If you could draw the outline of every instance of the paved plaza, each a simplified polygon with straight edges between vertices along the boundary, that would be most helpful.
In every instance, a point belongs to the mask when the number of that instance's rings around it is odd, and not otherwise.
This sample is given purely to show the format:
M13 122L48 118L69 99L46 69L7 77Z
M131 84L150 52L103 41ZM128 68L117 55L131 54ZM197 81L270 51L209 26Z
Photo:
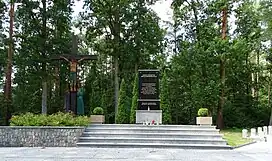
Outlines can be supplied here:
M271 161L272 155L272 146L271 142L260 142L232 150L195 150L173 149L157 149L131 148L127 149L123 148L60 148L28 148L24 147L20 148L0 148L0 160L3 161L103 161L169 161Z

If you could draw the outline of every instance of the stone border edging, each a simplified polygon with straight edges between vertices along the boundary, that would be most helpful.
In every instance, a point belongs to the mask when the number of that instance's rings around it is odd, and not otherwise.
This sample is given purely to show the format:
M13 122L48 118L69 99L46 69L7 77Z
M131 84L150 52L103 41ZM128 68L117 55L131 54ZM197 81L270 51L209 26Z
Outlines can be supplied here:
M81 136L84 131L86 127L82 126L0 126L0 147L75 147L79 137Z
M15 128L28 129L28 128L31 129L78 129L87 128L84 126L0 126L0 128L11 128L11 129Z
M257 141L254 141L244 144L232 147L232 149L235 149L243 147L249 145L257 143Z

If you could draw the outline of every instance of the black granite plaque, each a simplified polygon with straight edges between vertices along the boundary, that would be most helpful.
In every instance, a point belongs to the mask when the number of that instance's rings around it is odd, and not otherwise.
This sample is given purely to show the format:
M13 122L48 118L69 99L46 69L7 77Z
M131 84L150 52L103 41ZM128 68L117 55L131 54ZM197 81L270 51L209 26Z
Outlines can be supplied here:
M158 100L149 100L151 101L147 100L145 101L139 100L138 103L138 110L148 110L148 106L150 110L159 110L160 108L160 101Z
M160 109L159 90L159 70L139 70L139 93L138 106L138 110L148 110L148 106L150 110L158 110Z

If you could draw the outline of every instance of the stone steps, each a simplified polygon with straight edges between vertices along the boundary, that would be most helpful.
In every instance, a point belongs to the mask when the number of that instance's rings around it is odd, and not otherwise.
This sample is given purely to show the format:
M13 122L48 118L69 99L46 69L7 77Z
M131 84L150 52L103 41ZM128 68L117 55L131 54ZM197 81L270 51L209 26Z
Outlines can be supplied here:
M226 143L224 140L216 139L189 139L171 138L132 138L134 137L128 138L120 138L116 137L111 138L95 137L82 137L79 142L86 142L93 143L97 142L102 143L100 142L115 143L152 143L171 144L209 144L211 143L215 145L226 145Z
M137 128L141 128L145 127L152 128L175 128L182 129L180 128L195 129L204 129L202 128L209 129L214 129L217 127L215 126L208 126L204 125L200 126L192 125L150 125L134 124L91 124L93 125L89 126L90 127L93 129L98 128L126 128L130 127Z
M150 128L144 127L142 128L104 128L97 128L93 129L91 128L87 128L86 127L85 132L95 132L106 133L110 131L112 134L115 133L124 133L124 132L128 134L139 133L178 133L189 134L193 133L202 134L218 134L219 130L213 129L179 129L161 128Z
M128 147L163 148L185 148L208 149L230 149L231 147L227 145L225 140L222 139L222 136L217 129L213 126L207 126L185 125L151 125L153 126L127 124L123 125L106 125L91 125L87 127L78 141L77 146L94 147Z
M210 145L202 144L163 144L163 145L159 143L93 143L83 142L79 142L77 145L80 147L86 147L105 148L168 148L191 149L217 149L219 150L224 149L229 150L227 149L232 149L230 146L226 145L216 145L208 144Z
M134 133L128 135L128 133L109 133L91 132L83 132L82 137L86 137L90 136L95 137L112 138L112 137L117 138L122 137L122 138L130 136L130 137L137 138L142 138L143 136L146 138L166 138L170 137L177 138L182 138L186 139L191 138L208 139L222 139L223 134L189 134L171 133Z

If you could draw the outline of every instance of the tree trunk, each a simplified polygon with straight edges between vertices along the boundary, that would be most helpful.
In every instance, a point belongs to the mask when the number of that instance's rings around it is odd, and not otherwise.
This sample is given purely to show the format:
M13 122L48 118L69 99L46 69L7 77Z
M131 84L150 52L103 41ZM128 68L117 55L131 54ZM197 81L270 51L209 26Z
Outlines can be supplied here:
M216 125L217 123L217 128L222 129L224 127L223 118L223 110L225 99L224 101L225 89L225 62L223 58L221 58L220 61L220 81L221 85L220 94L219 103L217 111L217 120Z
M117 116L118 110L118 106L119 90L119 79L118 74L119 74L118 70L119 70L118 58L116 55L114 58L114 67L115 71L114 82L114 90L115 88L114 93L115 109L115 116ZM116 118L118 117L115 117L115 121L116 123Z
M272 108L270 107L271 108L271 112L270 117L269 125L272 126Z
M271 71L269 71L269 78L268 93L268 108L271 108L271 112L270 117L269 125L272 126L272 114L271 99Z
M177 55L178 53L178 44L177 33L177 29L176 25L177 27L176 22L174 22L174 31L173 29L174 35L174 55Z
M42 84L42 114L46 114L47 112L47 83L45 80Z
M135 74L138 73L138 63L136 61L134 66L135 70L134 68L135 71Z
M47 90L48 92L47 88L46 69L46 62L43 62L42 65L42 71L44 75L43 76L44 78L42 80L42 114L46 114L47 112ZM43 9L42 22L43 24L42 29L43 45L43 49L44 49L42 54L45 61L46 55L46 0L42 0Z
M114 67L115 71L114 82L114 86L115 92L114 96L115 100L115 123L117 118L117 116L116 118L118 111L118 107L119 89L119 63L118 61L120 53L120 20L120 16L119 11L120 9L118 5L117 8L114 14L114 27L112 32L114 36L114 41L116 45L114 49Z
M222 55L220 59L220 84L221 82L220 96L218 108L217 113L217 120L216 125L217 123L217 128L222 129L224 127L223 116L223 109L225 101L224 99L225 95L225 59L224 55ZM227 27L227 7L225 7L222 11L222 38L223 40L226 39ZM221 53L223 54L225 53Z
M258 49L257 54L257 66L258 70L257 68L256 79L256 92L255 90L256 94L256 99L258 103L259 97L259 72L260 58L260 53L258 52L260 52Z
M6 77L5 84L4 97L6 105L6 120L5 124L7 125L9 124L9 120L11 117L12 99L11 78L12 73L12 69L13 45L13 32L14 14L14 2L11 1L10 4L10 18L9 35L9 42L8 55L6 71Z

